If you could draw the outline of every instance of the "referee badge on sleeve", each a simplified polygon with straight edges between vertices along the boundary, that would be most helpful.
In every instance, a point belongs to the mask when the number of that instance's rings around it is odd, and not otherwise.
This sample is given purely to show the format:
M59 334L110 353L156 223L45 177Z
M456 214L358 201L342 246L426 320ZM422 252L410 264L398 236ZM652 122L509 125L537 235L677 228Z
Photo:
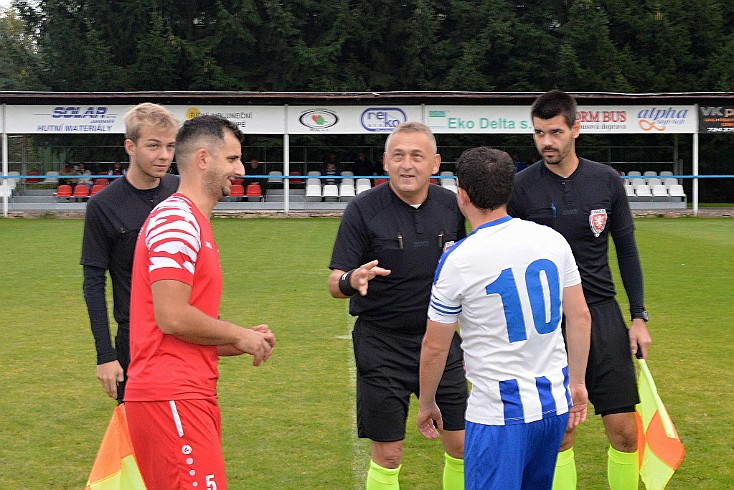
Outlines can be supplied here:
M445 243L444 243L443 247L443 251L444 253L450 249L455 243L456 242L452 240Z
M606 226L607 220L607 209L597 209L591 211L589 217L589 221L591 229L595 237L599 237L604 230Z

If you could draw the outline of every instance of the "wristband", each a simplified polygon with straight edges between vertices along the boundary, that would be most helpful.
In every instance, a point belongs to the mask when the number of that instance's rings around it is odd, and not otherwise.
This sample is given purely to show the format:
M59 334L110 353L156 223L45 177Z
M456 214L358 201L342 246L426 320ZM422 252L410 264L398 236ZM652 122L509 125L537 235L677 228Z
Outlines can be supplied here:
M358 290L352 287L350 282L351 276L354 271L354 269L350 271L343 274L340 278L338 284L339 289L345 296L349 297L353 296L358 293Z

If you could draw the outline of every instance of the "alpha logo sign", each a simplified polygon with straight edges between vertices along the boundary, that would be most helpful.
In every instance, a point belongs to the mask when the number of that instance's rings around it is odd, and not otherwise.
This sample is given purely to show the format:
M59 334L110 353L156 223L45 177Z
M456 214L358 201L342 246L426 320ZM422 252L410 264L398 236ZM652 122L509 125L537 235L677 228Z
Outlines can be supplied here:
M325 130L334 126L338 123L339 119L338 115L333 111L326 109L314 109L303 112L298 121L304 126L316 131Z
M699 132L704 133L734 133L734 107L730 106L713 107L707 106L699 106Z
M361 121L362 127L368 131L375 132L390 132L399 124L408 120L406 113L401 108L388 107L383 108L368 108L363 111L361 115Z
M653 107L640 110L637 113L638 126L645 132L665 132L671 126L681 126L688 124L689 114L688 108L676 108L672 107L666 108L659 108Z

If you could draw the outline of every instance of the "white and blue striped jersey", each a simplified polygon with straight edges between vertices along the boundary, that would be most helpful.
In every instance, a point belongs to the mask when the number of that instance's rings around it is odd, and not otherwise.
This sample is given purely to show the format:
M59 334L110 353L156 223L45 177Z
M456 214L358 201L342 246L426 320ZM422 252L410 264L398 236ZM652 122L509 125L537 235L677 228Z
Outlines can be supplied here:
M568 382L567 356L561 330L562 301L563 289L580 283L580 276L569 245L562 236L551 228L507 216L481 226L446 252L441 258L434 278L428 318L439 323L459 323L468 379L472 385L466 416L467 421L488 425L506 425L527 423L567 412L571 404Z

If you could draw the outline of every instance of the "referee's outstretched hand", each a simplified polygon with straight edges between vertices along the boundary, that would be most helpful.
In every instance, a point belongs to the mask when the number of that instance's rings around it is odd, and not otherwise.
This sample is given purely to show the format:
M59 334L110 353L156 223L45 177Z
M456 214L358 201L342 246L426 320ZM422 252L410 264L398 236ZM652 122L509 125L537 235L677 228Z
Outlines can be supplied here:
M367 293L369 281L373 279L376 276L385 276L390 275L391 271L378 266L378 260L373 260L355 269L350 278L351 286L359 291L360 296L365 296Z

